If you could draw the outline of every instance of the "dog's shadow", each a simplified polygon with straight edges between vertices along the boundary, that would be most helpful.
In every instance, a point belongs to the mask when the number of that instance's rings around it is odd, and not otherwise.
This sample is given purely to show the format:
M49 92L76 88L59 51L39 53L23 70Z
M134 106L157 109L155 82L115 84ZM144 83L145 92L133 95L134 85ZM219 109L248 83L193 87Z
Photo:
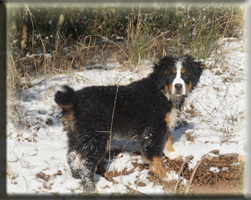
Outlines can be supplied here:
M139 143L133 142L134 141L122 140L112 140L111 143L111 150L117 149L116 150L120 149L122 153L124 151L135 152L140 152L140 148ZM193 128L195 126L192 124L190 124L184 121L180 120L174 130L171 131L171 138L172 144L173 144L181 140L182 136L184 135L186 131Z
M177 125L174 129L174 130L171 131L171 140L173 145L176 142L180 141L182 137L185 133L187 130L195 128L194 127L194 125L192 124L187 123L186 121L180 120Z
M116 158L119 153L127 152L136 153L136 155L140 155L140 144L132 141L124 140L112 140L111 143L111 161L109 162L113 162L113 159L117 159ZM171 130L171 139L173 144L176 142L180 141L183 135L185 134L186 130L193 128L193 124L189 124L181 120L180 120L178 124L172 132ZM96 173L95 181L98 182L101 177L105 177L104 171L103 171L98 168L98 169ZM108 155L106 155L106 159L105 157L103 164L105 172L106 171L108 166Z

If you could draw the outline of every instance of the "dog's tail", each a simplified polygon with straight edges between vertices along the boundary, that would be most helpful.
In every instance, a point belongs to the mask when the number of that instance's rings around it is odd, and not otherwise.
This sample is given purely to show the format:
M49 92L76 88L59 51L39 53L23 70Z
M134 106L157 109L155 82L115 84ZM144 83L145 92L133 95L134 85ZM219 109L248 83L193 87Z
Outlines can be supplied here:
M56 89L55 99L54 99L57 104L61 107L66 110L71 110L73 106L73 103L75 95L75 91L70 87L66 85L62 85L64 86L58 86Z

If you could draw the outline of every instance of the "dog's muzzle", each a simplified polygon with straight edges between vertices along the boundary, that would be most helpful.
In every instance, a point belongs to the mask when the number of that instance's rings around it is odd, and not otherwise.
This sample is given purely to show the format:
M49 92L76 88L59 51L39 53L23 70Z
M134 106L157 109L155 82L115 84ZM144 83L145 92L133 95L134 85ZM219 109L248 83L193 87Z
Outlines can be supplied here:
M182 93L182 84L177 83L176 85L175 83L175 94L181 95Z

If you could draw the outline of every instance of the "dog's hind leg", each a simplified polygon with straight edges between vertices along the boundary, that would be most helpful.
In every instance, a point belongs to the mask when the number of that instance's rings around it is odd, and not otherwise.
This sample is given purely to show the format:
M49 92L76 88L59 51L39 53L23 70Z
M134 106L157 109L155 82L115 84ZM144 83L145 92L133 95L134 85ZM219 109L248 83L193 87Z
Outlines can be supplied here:
M85 141L87 141L80 144L82 144L78 150L79 153L80 151L81 156L81 160L79 168L79 174L81 178L82 183L84 192L90 193L99 192L96 188L94 177L95 177L95 172L99 163L104 157L106 150L107 146L107 142L109 138L104 135L100 136L101 135L93 135L92 133L91 137L88 133L88 135Z
M67 161L70 167L71 171L73 177L77 179L80 179L81 177L79 173L81 161L81 155L76 152L75 150L71 150L71 151L69 150L67 154Z
M78 135L76 131L66 126L65 125L65 129L69 132L67 133L68 139L68 146L67 157L67 161L69 165L72 175L74 178L79 179L81 178L79 174L79 170L81 162L81 154L77 151L76 147L78 139L77 136Z

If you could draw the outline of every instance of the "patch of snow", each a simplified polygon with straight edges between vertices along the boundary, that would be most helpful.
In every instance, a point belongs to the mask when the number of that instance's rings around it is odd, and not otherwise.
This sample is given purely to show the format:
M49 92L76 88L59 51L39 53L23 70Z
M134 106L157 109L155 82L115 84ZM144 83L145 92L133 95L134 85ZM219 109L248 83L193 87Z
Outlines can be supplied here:
M228 167L224 167L220 170L222 171L226 171L230 168Z
M216 173L220 172L220 169L216 167L212 167L208 170L213 172Z

